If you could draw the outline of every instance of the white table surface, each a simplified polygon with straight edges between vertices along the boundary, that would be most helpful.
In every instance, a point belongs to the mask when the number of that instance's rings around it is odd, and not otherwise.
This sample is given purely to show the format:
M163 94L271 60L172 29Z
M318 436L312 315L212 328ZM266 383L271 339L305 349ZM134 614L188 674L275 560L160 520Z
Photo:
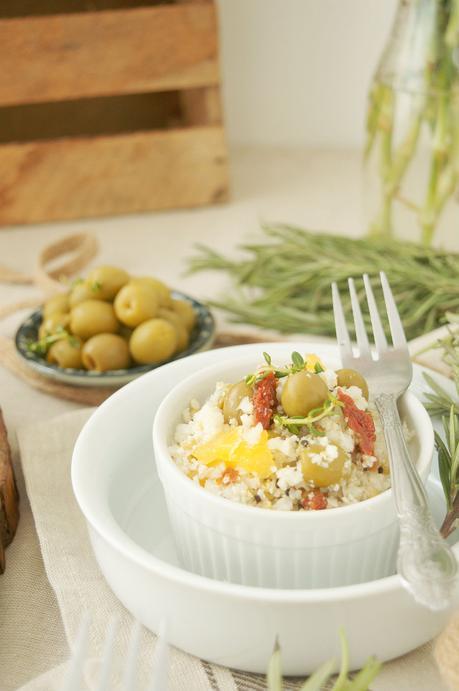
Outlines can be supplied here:
M318 230L322 229L356 236L362 232L359 153L351 151L305 151L248 149L232 152L232 200L228 204L202 209L157 213L105 219L15 227L0 230L0 263L24 271L32 271L37 253L43 245L64 235L84 231L94 232L100 242L100 254L94 262L118 264L134 273L157 275L169 284L199 297L208 297L222 291L227 284L224 277L214 273L183 276L185 265L184 259L192 254L195 242L204 243L224 252L233 253L237 242L257 239L260 220L279 220ZM40 549L35 539L30 549L33 521L17 459L16 467L21 495L21 521L16 539L7 551L7 570L0 580L0 691L11 691L44 670L35 656L29 667L23 661L29 640L15 640L13 622L19 618L34 616L47 623L38 630L31 626L30 641L35 646L42 645L48 657L50 648L55 651L55 664L59 663L67 654L58 608L51 587L45 588L37 600L37 585L47 582L44 570L35 566L32 572L28 566ZM56 399L32 389L3 368L0 368L0 401L14 445L14 430L19 426L77 408L76 404ZM33 296L33 289L26 287L0 285L0 305ZM417 691L432 691L432 679L438 691L443 688L432 663L426 671L426 680L419 679ZM0 333L11 336L20 317L11 317L0 324ZM386 683L377 685L380 690L395 688L389 674ZM13 603L5 596L13 590L21 595Z

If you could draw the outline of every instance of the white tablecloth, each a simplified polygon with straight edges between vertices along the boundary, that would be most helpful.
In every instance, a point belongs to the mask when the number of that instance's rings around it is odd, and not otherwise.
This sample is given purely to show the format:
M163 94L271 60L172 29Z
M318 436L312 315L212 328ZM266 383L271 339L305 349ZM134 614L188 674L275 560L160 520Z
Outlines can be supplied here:
M133 273L154 274L174 286L199 297L214 295L228 285L225 278L215 274L201 274L184 277L185 258L191 254L196 242L208 244L221 251L233 253L236 242L252 240L258 237L259 220L276 220L297 224L312 229L323 229L357 236L362 230L360 195L360 156L355 152L306 152L247 150L232 153L233 193L231 203L218 207L99 220L49 224L0 230L0 263L25 271L32 271L36 254L44 244L61 236L84 230L94 232L101 242L101 252L96 261L121 265ZM58 605L44 569L30 508L23 483L21 470L16 456L16 467L21 495L21 521L14 543L7 549L7 571L0 579L0 691L13 691L32 678L65 660L68 652ZM48 419L60 413L78 408L75 404L55 399L31 389L7 371L0 369L0 401L14 446L14 432L19 426ZM431 691L444 689L429 653L388 664L374 686L377 691ZM0 305L33 296L31 288L0 286ZM0 322L0 334L11 335L20 316Z

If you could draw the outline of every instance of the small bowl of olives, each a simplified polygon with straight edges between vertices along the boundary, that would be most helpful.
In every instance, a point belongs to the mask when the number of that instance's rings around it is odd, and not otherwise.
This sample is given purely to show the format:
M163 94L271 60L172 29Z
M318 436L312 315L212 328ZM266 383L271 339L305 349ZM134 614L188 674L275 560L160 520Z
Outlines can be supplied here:
M68 290L52 297L38 310L32 313L20 326L15 337L17 352L31 368L43 375L65 383L83 386L120 386L162 364L210 348L215 335L215 323L212 315L205 305L184 293L170 289L159 279L148 276L131 276L121 268L109 266L98 266L86 278L75 281Z

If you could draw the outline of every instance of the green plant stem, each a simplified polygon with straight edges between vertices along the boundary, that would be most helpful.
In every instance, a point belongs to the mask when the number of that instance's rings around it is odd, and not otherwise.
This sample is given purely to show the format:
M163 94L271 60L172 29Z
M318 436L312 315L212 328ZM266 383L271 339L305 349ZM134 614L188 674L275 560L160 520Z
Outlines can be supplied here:
M422 229L422 240L425 245L430 245L434 234L436 221L435 205L437 184L440 165L438 155L434 155L432 161L427 194L426 203L422 212L420 221Z
M459 0L451 0L451 4L452 6L450 18L447 27L445 35L445 42L447 46L453 49L458 46L459 40Z
M453 503L451 508L446 515L442 525L440 531L442 535L445 539L451 535L457 527L459 520L459 493L455 499Z
M416 12L413 31L416 35L426 35L425 29L431 27L430 46L426 56L424 74L425 84L419 87L413 107L412 120L401 143L395 148L398 98L399 85L385 84L378 74L370 93L367 121L367 140L365 150L365 161L369 161L374 149L379 165L380 199L379 209L369 225L369 235L387 237L392 234L394 221L394 202L403 199L405 207L414 211L417 216L423 244L430 245L446 204L455 192L459 179L458 117L457 112L458 70L454 59L459 46L459 0L433 0L427 5L425 0L415 0L413 12ZM423 131L429 134L432 141L430 169L424 203L417 204L410 200L400 190L407 171L415 155L420 135Z
M389 194L383 194L382 204L378 215L370 226L369 235L375 237L391 237L392 233L392 207L393 197Z
M437 199L439 183L444 166L448 165L449 157L449 147L451 142L449 122L450 118L450 111L451 67L449 59L445 53L445 49L443 45L439 49L442 56L440 73L435 82L435 86L438 91L436 98L435 126L433 134L431 167L426 197L425 204L420 216L420 221L422 229L422 239L425 245L431 244L437 221L442 209Z

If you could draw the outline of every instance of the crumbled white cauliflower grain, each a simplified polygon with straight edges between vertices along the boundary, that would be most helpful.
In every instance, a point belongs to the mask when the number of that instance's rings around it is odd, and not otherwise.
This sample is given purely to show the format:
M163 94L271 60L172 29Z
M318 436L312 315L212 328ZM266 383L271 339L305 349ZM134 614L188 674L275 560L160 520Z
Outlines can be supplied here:
M309 510L304 498L314 499L318 491L313 479L304 480L303 469L306 459L319 468L327 469L344 453L343 471L340 481L320 489L329 509L358 502L376 495L390 487L390 477L385 443L378 414L363 396L359 386L338 387L336 371L324 365L325 369L319 375L333 395L337 396L340 389L350 396L359 410L368 410L374 418L376 437L373 455L361 454L358 435L348 427L342 408L337 408L316 423L316 435L305 426L299 428L299 434L294 434L278 421L273 421L266 435L260 422L256 422L256 413L251 397L245 396L238 405L240 415L226 423L222 411L224 397L233 383L219 381L211 394L202 404L193 398L182 414L182 420L176 427L170 453L180 469L198 485L218 496L243 504L282 511ZM243 442L251 449L260 443L253 452L255 467L264 467L263 475L259 475L247 465L233 462L228 467L224 460L216 458L214 462L208 464L198 461L194 454L200 445L207 444L219 434L225 432L237 433L233 450L237 455L238 443ZM287 378L278 378L276 384L277 404L273 412L278 415L284 415L281 398ZM376 465L383 467L384 472L367 472ZM412 434L404 425L405 437L409 440ZM267 365L261 365L254 373L261 371ZM267 452L270 465L266 470Z

